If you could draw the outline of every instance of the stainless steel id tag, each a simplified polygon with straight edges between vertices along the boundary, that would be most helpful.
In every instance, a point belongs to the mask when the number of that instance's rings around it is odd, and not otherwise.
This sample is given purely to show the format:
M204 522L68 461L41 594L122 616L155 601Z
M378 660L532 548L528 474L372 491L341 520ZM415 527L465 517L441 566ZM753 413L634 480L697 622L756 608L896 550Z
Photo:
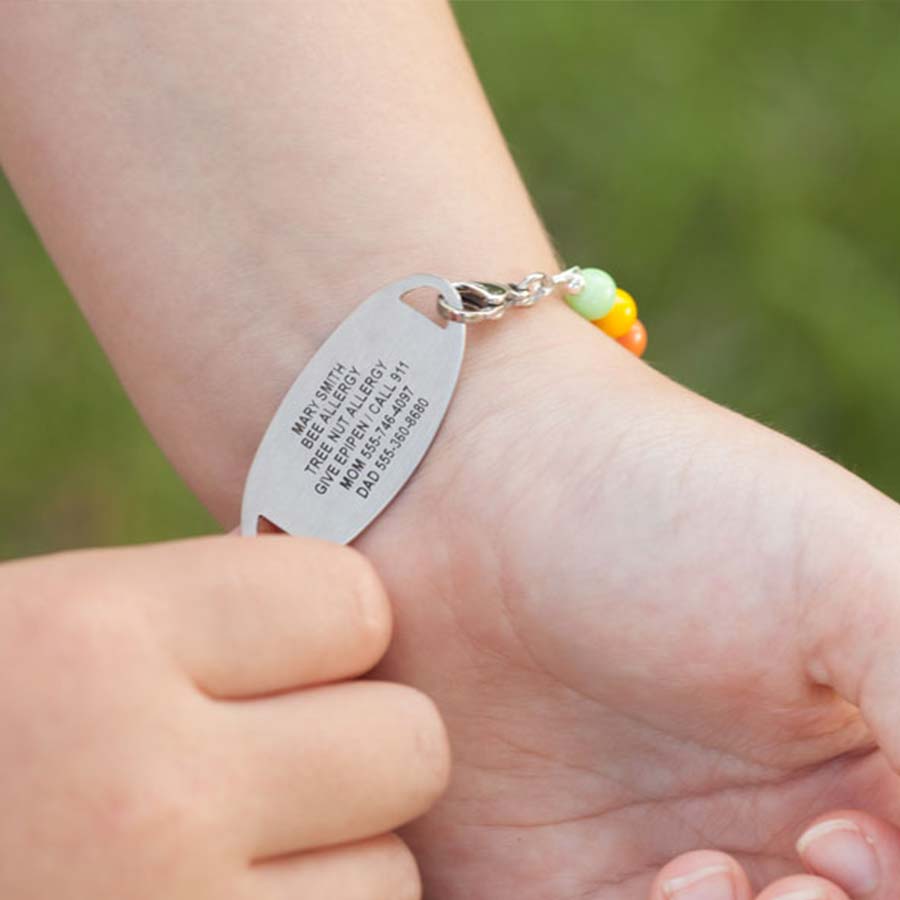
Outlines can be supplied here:
M396 496L425 455L445 415L458 379L464 350L466 325L451 321L439 326L400 298L422 287L436 292L451 306L462 311L463 303L453 284L432 275L415 275L393 283L373 294L335 330L301 373L280 404L257 450L244 490L241 520L242 534L256 534L261 516L287 533L347 543L365 529Z

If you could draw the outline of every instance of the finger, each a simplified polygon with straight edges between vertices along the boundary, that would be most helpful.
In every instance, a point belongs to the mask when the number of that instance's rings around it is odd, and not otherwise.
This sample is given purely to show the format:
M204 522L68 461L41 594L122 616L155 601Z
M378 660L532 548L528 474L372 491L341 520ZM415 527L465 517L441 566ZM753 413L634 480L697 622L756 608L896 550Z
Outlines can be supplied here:
M413 854L396 835L386 835L355 844L320 850L257 864L248 869L247 890L240 895L257 900L299 900L303 898L326 898L330 900L421 900L421 882Z
M805 866L813 873L828 879L842 888L852 897L870 900L888 900L895 897L900 879L900 832L890 824L862 812L847 810L822 815L806 829L797 842L797 850Z
M717 851L701 850L687 853L673 860L661 869L651 887L650 900L751 900L753 893L744 869L732 857Z
M369 670L383 655L390 637L391 614L384 592L369 563L357 551L324 542L281 536L256 539L223 536L141 548L141 563L150 583L142 591L152 624L180 667L208 694L222 698L250 697L357 676Z
M366 681L317 687L306 692L223 706L222 744L235 758L228 771L237 773L229 787L229 799L236 826L245 832L243 839L250 858L259 859L360 840L391 831L426 811L445 788L449 771L449 752L445 729L433 703L422 693L400 685Z
M769 886L759 894L757 900L851 900L846 893L837 886L827 880L812 876L804 875L798 875L781 879ZM868 900L868 898L855 897L852 900Z

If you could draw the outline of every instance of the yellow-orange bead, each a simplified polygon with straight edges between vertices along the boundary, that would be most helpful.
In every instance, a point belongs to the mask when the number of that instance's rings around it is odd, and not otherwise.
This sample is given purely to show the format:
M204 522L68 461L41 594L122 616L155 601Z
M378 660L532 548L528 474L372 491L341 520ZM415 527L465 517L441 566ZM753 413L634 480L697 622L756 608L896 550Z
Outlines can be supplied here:
M640 320L636 320L630 328L624 335L617 339L617 342L639 358L642 357L646 349L648 338L646 328Z
M619 338L625 335L636 321L637 317L637 306L632 296L621 288L617 288L614 306L607 315L593 323L611 337Z

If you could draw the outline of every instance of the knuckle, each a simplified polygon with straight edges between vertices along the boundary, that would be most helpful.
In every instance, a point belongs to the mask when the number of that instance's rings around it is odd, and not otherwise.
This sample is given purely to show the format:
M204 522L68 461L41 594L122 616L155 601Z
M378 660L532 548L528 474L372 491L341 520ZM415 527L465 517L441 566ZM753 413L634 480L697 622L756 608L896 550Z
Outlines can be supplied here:
M54 669L64 666L70 670L78 670L80 679L107 675L109 668L121 665L123 658L131 662L140 657L137 651L144 641L140 624L133 614L133 605L126 602L116 578L107 578L99 551L83 551L78 554L62 554L33 567L19 584L15 602L5 605L8 637L28 650L29 665L33 668L48 666Z
M212 831L203 812L204 804L196 803L196 793L169 773L161 772L151 765L143 766L142 778L136 780L130 772L105 782L94 798L87 830L94 839L111 849L114 857L122 860L150 857L173 873L183 868L200 848L209 847Z

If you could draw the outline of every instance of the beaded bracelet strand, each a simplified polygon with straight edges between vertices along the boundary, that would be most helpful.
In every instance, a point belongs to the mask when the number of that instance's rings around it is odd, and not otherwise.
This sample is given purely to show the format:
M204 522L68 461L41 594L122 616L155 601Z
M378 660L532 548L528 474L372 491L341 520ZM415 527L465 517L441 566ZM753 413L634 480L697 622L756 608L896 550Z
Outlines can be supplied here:
M580 279L575 284L567 283L565 287L565 299L569 306L578 314L589 321L639 358L644 354L647 344L647 330L637 316L637 306L633 297L625 289L618 288L613 278L605 271L595 268L580 269Z

